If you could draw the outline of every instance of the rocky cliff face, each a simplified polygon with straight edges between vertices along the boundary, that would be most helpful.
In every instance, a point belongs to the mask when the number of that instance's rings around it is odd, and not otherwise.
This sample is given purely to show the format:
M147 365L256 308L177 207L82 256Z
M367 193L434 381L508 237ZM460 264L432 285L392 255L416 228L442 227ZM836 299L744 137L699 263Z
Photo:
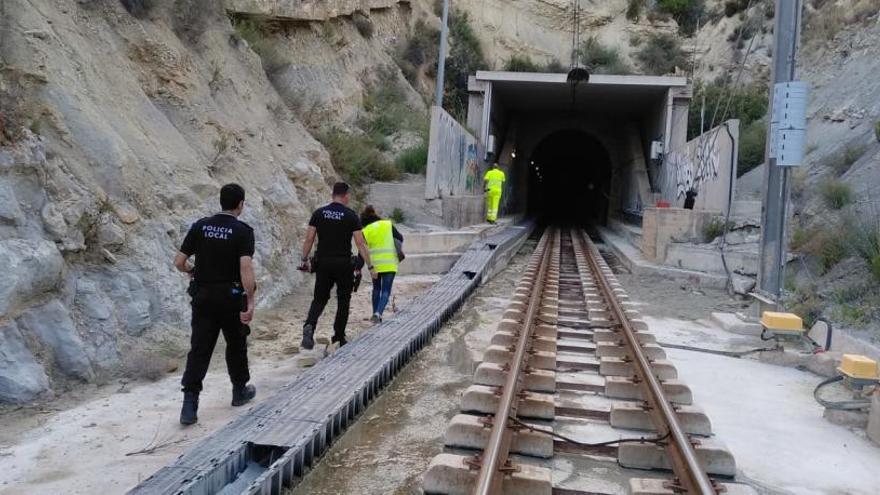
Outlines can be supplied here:
M0 291L0 402L31 400L70 378L87 380L117 368L124 356L136 353L178 352L186 331L185 279L169 264L190 222L218 210L217 192L224 182L240 182L248 192L244 220L257 230L257 269L261 288L260 305L270 305L299 281L295 253L308 211L329 192L325 182L334 175L326 153L297 120L261 70L260 60L235 33L218 5L200 3L200 10L158 6L136 19L118 1L50 2L35 0L6 0L0 18L0 92L5 93L4 114L19 116L14 142L0 149L0 261L5 266Z

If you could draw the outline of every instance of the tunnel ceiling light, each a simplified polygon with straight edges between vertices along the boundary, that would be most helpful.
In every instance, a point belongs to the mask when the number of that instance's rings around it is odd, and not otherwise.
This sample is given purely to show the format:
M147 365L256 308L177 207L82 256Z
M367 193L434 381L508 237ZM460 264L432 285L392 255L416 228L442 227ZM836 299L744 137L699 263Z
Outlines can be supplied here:
M516 152L515 150L511 152L511 156L512 158L516 158Z

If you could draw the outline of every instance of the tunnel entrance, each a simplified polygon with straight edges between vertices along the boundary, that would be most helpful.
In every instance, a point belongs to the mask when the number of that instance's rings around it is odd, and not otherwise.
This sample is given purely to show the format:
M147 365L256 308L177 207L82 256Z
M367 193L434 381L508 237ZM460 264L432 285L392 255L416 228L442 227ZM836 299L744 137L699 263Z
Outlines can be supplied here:
M528 161L528 197L527 202L529 213L544 223L569 226L581 226L589 224L605 225L608 216L611 188L612 164L607 151L600 142L585 132L574 130L562 130L549 135L538 144Z

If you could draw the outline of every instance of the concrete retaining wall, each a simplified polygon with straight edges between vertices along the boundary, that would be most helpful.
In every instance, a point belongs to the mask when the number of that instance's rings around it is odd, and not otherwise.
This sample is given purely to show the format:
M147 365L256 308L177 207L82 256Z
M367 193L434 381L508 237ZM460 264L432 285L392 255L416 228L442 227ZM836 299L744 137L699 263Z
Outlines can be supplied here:
M642 243L640 247L645 258L651 261L665 262L667 254L668 245L673 241L685 241L702 237L703 227L717 212L682 209L684 208L663 208L649 207L643 209L642 224Z
M481 180L485 170L479 159L478 148L476 138L440 107L434 106L431 110L431 124L425 193L425 198L430 199L481 195Z

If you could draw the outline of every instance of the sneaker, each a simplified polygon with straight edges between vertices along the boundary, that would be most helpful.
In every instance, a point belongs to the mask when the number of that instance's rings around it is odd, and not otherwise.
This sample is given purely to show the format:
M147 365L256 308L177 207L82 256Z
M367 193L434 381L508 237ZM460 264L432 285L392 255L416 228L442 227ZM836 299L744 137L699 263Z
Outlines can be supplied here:
M306 350L312 350L314 347L314 333L315 327L310 324L306 324L303 328L303 335L301 343L301 347Z
M183 425L190 425L195 424L198 420L197 415L199 394L196 392L184 392L184 398L180 416L180 423Z
M231 405L235 407L241 406L251 401L256 396L256 390L254 385L249 384L242 386L233 386L232 400Z
M382 322L382 320L381 316L377 313L376 313L374 314L373 314L370 320L373 324L378 324Z

